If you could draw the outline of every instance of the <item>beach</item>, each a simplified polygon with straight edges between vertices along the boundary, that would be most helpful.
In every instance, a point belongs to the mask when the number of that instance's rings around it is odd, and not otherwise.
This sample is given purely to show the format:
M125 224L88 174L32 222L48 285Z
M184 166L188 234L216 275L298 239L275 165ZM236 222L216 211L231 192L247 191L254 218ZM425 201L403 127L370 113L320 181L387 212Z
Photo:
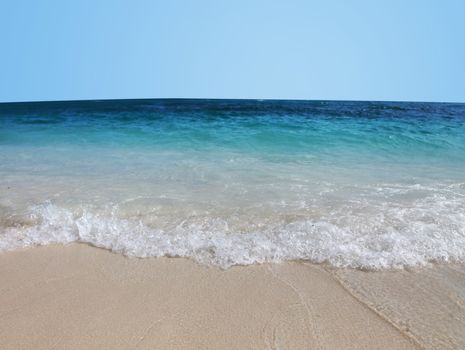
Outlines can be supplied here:
M84 245L71 245L66 247L52 246L1 254L2 295L0 300L1 310L1 342L4 349L34 348L39 349L63 348L154 349L232 349L277 348L300 349L381 348L404 349L415 348L411 342L391 325L347 293L323 268L293 263L232 268L226 271L199 265L185 259L131 259Z
M442 349L465 349L465 141L464 104L325 101L147 99L141 100L82 101L0 104L0 349Z
M452 295L447 288L436 290L436 299L429 298L430 289L427 285L439 271L440 267L430 267L428 271L400 271L375 273L351 270L336 270L327 266L296 262L235 267L225 270L199 264L184 258L130 258L83 244L70 244L24 249L0 254L0 341L3 349L284 349L457 349L464 346L464 295ZM445 310L447 304L456 301L456 309ZM405 305L414 307L414 312L405 309Z
M0 350L465 350L465 44L465 1L107 1L44 1L1 1L0 110Z

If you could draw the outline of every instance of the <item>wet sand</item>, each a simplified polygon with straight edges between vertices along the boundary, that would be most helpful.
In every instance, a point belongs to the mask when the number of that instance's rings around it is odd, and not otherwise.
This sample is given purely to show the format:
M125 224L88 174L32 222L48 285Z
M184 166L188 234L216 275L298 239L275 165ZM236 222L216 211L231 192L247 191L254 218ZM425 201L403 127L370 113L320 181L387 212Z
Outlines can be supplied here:
M465 265L451 263L434 265L428 267L394 271L365 272L356 270L335 270L335 275L350 292L359 300L396 326L400 330L424 348L429 349L465 349Z
M465 294L463 269L454 265L415 271L369 272L350 270L336 270L324 266L295 262L235 267L225 270L204 266L183 258L129 258L100 249L81 244L72 244L67 246L50 246L0 253L0 343L2 349L376 349L463 348ZM443 283L444 273L447 279L455 281L453 287Z

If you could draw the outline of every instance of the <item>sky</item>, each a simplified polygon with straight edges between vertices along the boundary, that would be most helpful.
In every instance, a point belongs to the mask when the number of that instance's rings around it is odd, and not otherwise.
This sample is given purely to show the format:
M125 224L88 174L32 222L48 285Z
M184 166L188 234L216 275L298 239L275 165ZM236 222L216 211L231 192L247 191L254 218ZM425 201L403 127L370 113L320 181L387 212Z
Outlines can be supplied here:
M134 98L225 98L416 101L465 102L465 0L380 0L376 1L346 0L266 0L169 0L163 1L121 0L40 0L0 0L0 102L23 101Z

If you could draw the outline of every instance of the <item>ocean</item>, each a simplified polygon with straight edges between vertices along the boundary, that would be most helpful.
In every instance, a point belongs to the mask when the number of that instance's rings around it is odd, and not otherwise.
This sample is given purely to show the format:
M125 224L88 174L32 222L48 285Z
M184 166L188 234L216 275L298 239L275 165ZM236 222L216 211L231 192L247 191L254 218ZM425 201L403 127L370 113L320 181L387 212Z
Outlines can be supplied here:
M188 257L202 263L223 267L290 260L299 260L362 269L382 269L421 265L437 261L465 261L465 104L319 101L147 99L0 104L0 252L39 245L81 242L135 257L169 256Z

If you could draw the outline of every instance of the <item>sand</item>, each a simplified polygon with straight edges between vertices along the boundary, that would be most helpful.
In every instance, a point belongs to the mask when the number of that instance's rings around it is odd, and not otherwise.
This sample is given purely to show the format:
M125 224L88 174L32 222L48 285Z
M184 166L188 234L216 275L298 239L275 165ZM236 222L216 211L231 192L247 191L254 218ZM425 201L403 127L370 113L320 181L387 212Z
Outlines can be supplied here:
M335 270L335 275L354 296L390 322L425 349L465 349L465 264L449 263L447 264L438 264L423 268L395 271L366 272L355 270Z
M204 266L183 258L153 258L145 259L129 258L100 249L81 244L73 244L66 246L50 246L0 253L0 349L303 349L399 349L440 348L441 344L460 349L463 323L463 295L455 295L447 300L456 302L441 309L433 302L430 308L421 308L421 302L427 295L415 296L414 287L432 280L434 274L404 271L374 273L349 270L336 270L323 266L296 262L234 267L227 270ZM444 325L434 328L435 312L445 311L450 312ZM436 333L428 337L421 332L432 324ZM386 287L393 282L405 286L400 290ZM446 323L457 319L457 324L451 332L446 329L453 323ZM443 286L439 293L449 293L450 289ZM408 293L408 298L400 297L401 293ZM440 275L444 272L434 268ZM401 311L406 305L411 307Z

